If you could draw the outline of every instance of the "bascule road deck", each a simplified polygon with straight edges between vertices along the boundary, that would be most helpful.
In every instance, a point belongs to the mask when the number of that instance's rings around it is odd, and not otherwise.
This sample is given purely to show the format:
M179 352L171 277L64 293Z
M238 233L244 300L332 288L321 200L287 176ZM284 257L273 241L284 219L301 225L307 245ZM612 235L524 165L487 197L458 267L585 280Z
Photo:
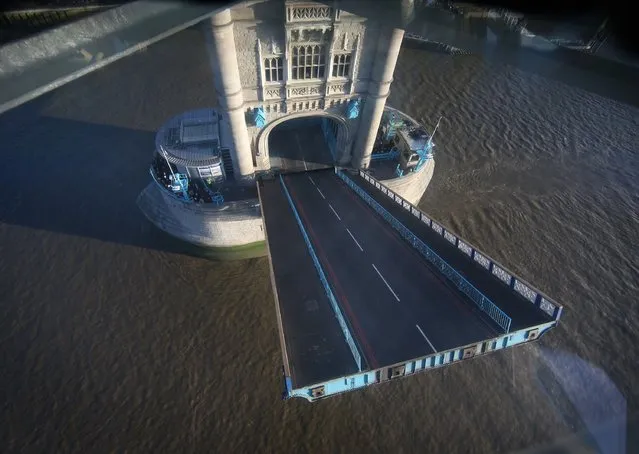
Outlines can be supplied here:
M421 239L435 252L476 287L480 291L494 302L512 318L511 331L521 328L549 322L552 318L527 301L520 295L490 276L488 272L475 263L469 260L441 236L391 200L378 189L368 183L358 175L349 175L358 185L366 190L368 194Z
M295 218L278 180L266 180L258 184L267 234L269 253L274 282L279 329L284 355L284 366L296 386L303 386L329 379L341 374L349 374L357 371L353 358L331 307Z
M283 337L289 366L296 386L316 383L319 376L326 378L346 376L353 373L354 361L311 257L314 253L362 355L362 370L374 369L493 338L504 332L442 274L429 263L331 169L284 175L279 179L262 182L260 188ZM532 324L545 321L539 311L513 300L514 292L474 267L473 263L450 250L426 229L422 234L451 265L458 265L464 275L482 282L481 290L496 301L511 300L504 306L514 311L513 324ZM402 209L391 201L383 206L399 219ZM366 187L367 191L382 203L385 195ZM353 180L365 187L367 181L353 175ZM304 241L300 221L311 247Z

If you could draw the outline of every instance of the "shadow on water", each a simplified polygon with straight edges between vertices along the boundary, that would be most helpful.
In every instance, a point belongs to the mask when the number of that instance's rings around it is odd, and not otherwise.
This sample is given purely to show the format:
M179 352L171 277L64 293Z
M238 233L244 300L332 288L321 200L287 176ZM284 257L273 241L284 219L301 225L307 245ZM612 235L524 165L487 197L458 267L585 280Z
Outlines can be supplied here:
M154 142L154 132L47 117L39 114L40 107L48 100L47 95L35 102L29 103L0 116L0 139L3 144L1 153L3 166L0 188L5 196L0 208L0 221L7 224L96 239L103 241L202 257L209 256L206 250L178 240L155 228L144 216L136 205L137 196L150 180L148 169Z

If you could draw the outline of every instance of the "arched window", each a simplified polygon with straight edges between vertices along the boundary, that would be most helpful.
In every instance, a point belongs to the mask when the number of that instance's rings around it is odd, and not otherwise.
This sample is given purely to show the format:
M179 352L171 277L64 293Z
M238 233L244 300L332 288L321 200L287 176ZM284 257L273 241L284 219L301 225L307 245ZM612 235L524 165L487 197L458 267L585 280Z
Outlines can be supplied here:
M297 46L292 49L293 53L291 65L292 78L296 80L305 79L311 79L324 78L325 74L325 48L321 45L305 45L303 46Z
M339 55L334 55L332 71L332 77L350 77L351 58L351 54L337 54Z
M283 70L282 57L269 57L264 59L264 73L266 82L277 82L283 80Z

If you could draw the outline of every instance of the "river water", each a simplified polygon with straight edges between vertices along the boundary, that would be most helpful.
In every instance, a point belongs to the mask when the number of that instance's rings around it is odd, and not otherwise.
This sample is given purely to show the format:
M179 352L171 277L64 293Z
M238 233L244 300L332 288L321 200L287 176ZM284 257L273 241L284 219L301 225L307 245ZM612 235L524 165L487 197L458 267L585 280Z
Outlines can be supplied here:
M445 115L438 133L435 175L420 207L566 306L562 324L537 343L313 404L301 400L281 401L281 360L267 259L219 263L184 253L184 246L154 229L138 211L134 200L147 182L155 130L168 118L184 110L216 104L203 38L196 30L188 30L0 116L3 201L0 205L0 336L2 344L0 441L4 452L431 452L435 453L514 452L558 443L591 451L629 452L637 426L639 365L638 217L639 167L637 131L639 108L535 73L475 56L454 56L405 48L399 58L389 103L430 124Z

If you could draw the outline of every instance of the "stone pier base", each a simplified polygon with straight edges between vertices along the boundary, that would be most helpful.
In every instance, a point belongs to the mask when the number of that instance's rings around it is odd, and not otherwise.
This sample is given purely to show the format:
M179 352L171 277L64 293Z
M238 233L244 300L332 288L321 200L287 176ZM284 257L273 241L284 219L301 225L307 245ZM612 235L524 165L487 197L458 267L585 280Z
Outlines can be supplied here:
M425 192L433 176L435 161L431 158L423 166L420 170L406 174L400 178L396 178L387 180L379 180L382 184L401 196L412 204L417 206L421 198Z
M189 204L178 200L152 182L138 196L137 204L145 216L157 227L169 234L187 242L207 248L244 248L259 249L259 243L264 243L265 238L259 207L248 207L243 204L226 204L220 208L209 205ZM254 255L265 255L265 248L263 253Z

